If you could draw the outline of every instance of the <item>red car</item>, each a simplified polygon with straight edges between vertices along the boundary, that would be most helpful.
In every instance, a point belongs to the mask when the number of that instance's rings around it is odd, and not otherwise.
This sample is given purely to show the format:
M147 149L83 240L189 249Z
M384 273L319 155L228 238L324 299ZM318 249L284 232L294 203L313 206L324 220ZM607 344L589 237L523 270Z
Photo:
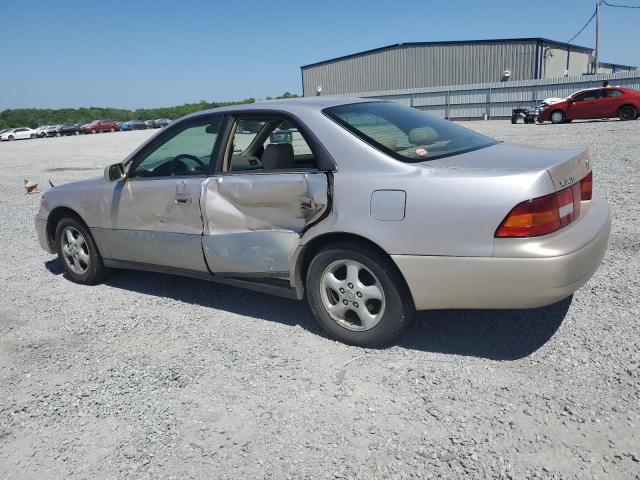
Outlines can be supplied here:
M84 133L97 133L109 131L111 132L120 131L121 123L113 120L96 120L88 124L83 125L81 128Z
M634 120L640 115L640 91L617 87L602 87L578 91L563 101L558 103L551 104L538 115L538 122L550 121L555 124L563 123L578 119L597 119L618 117L622 120Z

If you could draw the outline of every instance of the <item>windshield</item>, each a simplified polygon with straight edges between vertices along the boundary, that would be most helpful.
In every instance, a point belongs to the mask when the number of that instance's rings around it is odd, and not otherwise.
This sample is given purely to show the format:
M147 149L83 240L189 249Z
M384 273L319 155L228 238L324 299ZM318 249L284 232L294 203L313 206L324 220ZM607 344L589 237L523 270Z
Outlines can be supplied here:
M494 145L498 141L447 121L430 115L418 110L387 102L367 102L350 104L327 108L324 111L328 116L366 142L399 160L406 162L421 162L454 155Z

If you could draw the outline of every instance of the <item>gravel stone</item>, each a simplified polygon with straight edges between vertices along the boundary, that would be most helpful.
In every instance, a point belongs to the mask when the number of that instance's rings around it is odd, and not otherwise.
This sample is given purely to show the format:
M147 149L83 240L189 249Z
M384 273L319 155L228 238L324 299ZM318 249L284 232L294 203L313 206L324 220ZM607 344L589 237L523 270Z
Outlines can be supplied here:
M639 156L640 122L599 121L554 125L511 125L507 120L463 124L503 141L554 147L582 144L591 147L595 193L609 199L613 217L609 249L596 275L570 299L543 309L514 311L437 311L420 313L411 329L392 347L380 350L351 347L323 337L306 304L193 279L141 272L116 272L98 286L80 286L65 279L60 264L38 247L33 221L41 195L25 195L23 179L35 181L46 191L49 178L56 184L102 174L103 167L119 160L155 132L139 131L0 143L0 248L2 252L0 311L0 478L155 478L346 478L353 479L482 478L565 478L638 479L640 399L640 193Z

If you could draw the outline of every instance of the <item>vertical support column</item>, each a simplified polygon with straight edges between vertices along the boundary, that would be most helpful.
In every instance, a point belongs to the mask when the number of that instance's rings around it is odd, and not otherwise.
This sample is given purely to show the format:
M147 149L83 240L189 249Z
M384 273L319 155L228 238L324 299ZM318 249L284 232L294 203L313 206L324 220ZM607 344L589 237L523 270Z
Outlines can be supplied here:
M445 114L445 118L448 119L450 118L450 91L451 90L447 89L446 96L446 103Z
M486 101L487 101L486 110L486 114L487 120L491 118L492 111L491 113L492 107L492 89L490 86L487 93Z
M600 12L600 0L596 0L596 16L595 39L595 50L594 69L593 73L597 75L599 72L599 44Z

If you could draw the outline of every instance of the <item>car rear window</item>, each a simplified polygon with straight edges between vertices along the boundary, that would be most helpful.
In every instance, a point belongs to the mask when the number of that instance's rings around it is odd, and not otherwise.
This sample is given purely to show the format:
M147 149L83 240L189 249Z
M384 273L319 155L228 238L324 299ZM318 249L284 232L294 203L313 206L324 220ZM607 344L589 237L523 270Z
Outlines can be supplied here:
M494 145L497 141L451 122L430 115L422 111L388 102L363 102L330 107L324 110L326 115L369 144L401 161L411 163L422 162L454 155Z

